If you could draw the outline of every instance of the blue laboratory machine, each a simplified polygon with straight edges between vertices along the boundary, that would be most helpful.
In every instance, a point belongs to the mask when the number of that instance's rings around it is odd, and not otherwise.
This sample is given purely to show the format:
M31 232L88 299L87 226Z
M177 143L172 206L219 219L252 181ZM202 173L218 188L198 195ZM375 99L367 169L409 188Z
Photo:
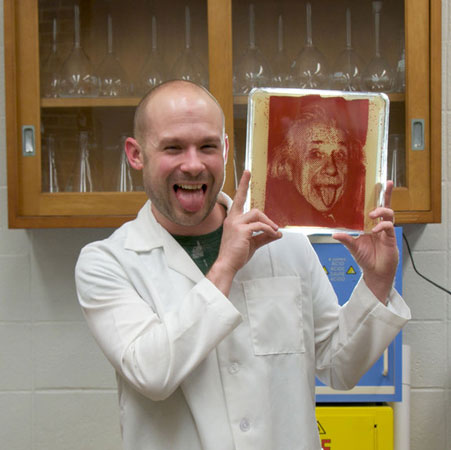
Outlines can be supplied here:
M348 391L336 391L326 386L317 379L316 386L316 403L396 402L401 401L402 393L402 334L400 333L386 350L383 355L361 379L356 387ZM313 246L320 260L324 270L332 283L340 304L344 304L352 292L361 275L360 269L347 249L341 244L333 240L328 236L316 235L310 237ZM399 293L402 293L402 227L395 227L397 241L399 250L400 258L396 274L395 286Z

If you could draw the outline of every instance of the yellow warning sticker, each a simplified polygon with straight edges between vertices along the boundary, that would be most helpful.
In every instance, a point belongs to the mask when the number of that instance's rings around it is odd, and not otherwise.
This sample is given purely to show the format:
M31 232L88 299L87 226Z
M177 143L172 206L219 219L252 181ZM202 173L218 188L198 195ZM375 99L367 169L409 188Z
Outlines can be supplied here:
M347 271L346 274L356 274L356 272L354 268L352 267L354 266L350 266Z

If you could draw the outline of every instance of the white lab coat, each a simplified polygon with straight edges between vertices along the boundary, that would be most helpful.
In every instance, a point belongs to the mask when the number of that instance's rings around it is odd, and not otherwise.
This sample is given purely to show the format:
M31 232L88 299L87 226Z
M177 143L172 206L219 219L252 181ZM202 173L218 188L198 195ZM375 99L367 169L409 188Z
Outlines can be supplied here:
M90 244L82 250L76 269L76 281L80 304L94 336L117 373L123 445L126 450L320 450L315 414L315 373L324 382L338 389L351 388L380 355L410 317L409 309L394 289L390 295L389 308L382 305L361 280L344 308L339 307L335 294L308 240L302 235L288 234L278 241L259 249L246 266L237 273L227 299L201 272L183 249L156 221L147 202L135 220L122 226L108 239ZM222 203L230 203L230 199L221 194Z

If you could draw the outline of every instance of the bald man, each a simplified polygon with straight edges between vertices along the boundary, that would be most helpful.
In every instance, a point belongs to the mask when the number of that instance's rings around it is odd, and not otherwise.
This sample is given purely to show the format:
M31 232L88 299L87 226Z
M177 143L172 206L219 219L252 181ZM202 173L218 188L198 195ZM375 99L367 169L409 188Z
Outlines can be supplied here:
M76 268L76 283L80 303L92 333L117 373L123 445L125 450L273 450L290 449L321 450L315 416L315 374L324 382L338 389L350 389L376 360L410 317L409 309L392 287L398 259L393 223L393 212L389 207L392 184L388 185L385 207L375 209L370 216L381 219L371 234L354 239L343 233L334 237L347 245L362 268L363 276L345 307L340 307L333 290L308 240L299 234L282 235L275 223L259 210L243 211L250 178L249 172L244 173L233 202L222 191L228 147L223 112L215 99L204 88L187 81L171 81L158 86L140 102L135 115L134 137L126 140L125 150L132 168L141 170L148 200L135 219L119 228L108 239L90 244L82 250Z

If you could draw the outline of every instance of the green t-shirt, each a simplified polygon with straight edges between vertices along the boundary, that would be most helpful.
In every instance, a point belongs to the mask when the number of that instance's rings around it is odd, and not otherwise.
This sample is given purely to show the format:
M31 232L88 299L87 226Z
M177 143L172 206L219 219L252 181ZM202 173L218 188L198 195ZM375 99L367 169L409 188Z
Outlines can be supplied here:
M216 230L208 234L196 236L187 236L173 235L177 242L181 245L203 273L205 275L209 270L217 258L219 251L221 239L222 237L223 225Z

